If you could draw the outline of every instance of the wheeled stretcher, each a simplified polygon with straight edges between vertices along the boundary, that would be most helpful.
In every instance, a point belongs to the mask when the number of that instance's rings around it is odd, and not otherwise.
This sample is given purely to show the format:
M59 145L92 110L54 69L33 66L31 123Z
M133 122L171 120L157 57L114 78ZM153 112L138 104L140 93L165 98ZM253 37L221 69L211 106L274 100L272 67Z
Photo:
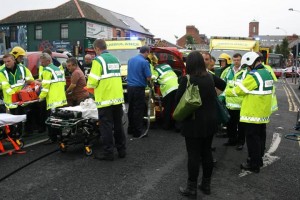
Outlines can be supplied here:
M67 151L68 146L75 144L83 143L84 145L85 154L88 156L92 155L93 153L90 142L95 139L100 137L98 114L97 108L88 109L81 106L76 106L74 107L68 107L60 108L56 109L46 121L46 124L50 126L57 135L59 146L61 151L63 152Z
M6 151L4 147L4 142L8 142L12 144L13 148L17 151L24 147L24 142L21 136L24 131L24 124L26 120L26 115L15 115L4 113L0 113L0 153L5 153ZM19 131L18 125L22 127L22 131Z

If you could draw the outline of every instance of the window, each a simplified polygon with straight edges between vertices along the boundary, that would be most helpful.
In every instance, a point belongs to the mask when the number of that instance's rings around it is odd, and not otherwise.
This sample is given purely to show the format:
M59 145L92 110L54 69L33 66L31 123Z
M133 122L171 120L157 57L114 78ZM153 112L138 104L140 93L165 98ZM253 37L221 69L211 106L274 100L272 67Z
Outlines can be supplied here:
M116 37L121 37L121 30L120 29L116 29Z
M256 33L256 27L254 25L253 29L253 33Z
M61 39L68 39L68 24L61 24Z
M125 37L130 37L130 32L129 31L125 31Z
M13 42L17 42L17 27L15 26L11 26L10 29L10 41Z
M36 25L35 28L35 39L37 40L41 40L42 38L42 26L40 25Z

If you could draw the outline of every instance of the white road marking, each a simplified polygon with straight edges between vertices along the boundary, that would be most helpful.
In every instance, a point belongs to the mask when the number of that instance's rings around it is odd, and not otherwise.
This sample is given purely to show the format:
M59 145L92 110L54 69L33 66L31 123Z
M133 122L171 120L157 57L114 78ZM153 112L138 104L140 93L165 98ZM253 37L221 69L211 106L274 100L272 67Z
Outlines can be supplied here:
M269 149L265 154L263 157L263 161L264 165L260 168L263 168L269 165L270 165L277 160L280 159L278 156L272 156L271 154L275 153L281 141L282 135L283 134L274 132L273 135L272 141ZM243 177L252 173L252 172L244 170L242 170L242 171L239 175L239 177Z
M26 145L25 143L24 148L32 146L46 141L49 139L47 137L46 139L42 139L32 143Z
M289 107L289 111L292 111L292 105L289 94L288 94L286 86L283 85L283 88L286 94L288 101Z
M48 138L44 139L42 139L32 143L25 145L24 146L21 150L25 150L23 149L40 143L44 142L48 140ZM0 156L8 154L15 152L15 149L12 149L8 150L2 153L0 153Z

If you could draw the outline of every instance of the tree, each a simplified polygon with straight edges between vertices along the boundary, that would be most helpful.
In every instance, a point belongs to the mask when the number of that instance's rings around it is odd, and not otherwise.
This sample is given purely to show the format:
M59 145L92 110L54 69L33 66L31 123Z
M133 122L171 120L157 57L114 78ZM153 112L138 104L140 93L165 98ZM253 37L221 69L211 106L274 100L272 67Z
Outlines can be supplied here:
M275 53L277 54L281 54L281 49L279 45L277 44L275 48Z
M290 51L288 47L288 42L287 38L284 38L280 46L280 50L281 54L283 54L284 59L287 59L290 53Z
M189 49L193 49L194 45L192 44L195 44L195 40L191 35L187 35L186 38L186 45L188 48Z

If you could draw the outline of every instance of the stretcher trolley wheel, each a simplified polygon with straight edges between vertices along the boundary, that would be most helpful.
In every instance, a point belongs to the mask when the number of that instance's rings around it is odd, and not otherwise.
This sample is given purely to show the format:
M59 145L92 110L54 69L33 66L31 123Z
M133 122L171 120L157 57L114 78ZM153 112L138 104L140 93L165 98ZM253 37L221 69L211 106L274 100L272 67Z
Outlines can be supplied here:
M87 156L91 156L93 153L92 149L88 146L85 146L85 153Z
M64 143L60 143L59 146L61 152L66 152L67 151L67 147Z
M22 148L24 147L24 143L23 139L16 139L16 142L19 147Z

